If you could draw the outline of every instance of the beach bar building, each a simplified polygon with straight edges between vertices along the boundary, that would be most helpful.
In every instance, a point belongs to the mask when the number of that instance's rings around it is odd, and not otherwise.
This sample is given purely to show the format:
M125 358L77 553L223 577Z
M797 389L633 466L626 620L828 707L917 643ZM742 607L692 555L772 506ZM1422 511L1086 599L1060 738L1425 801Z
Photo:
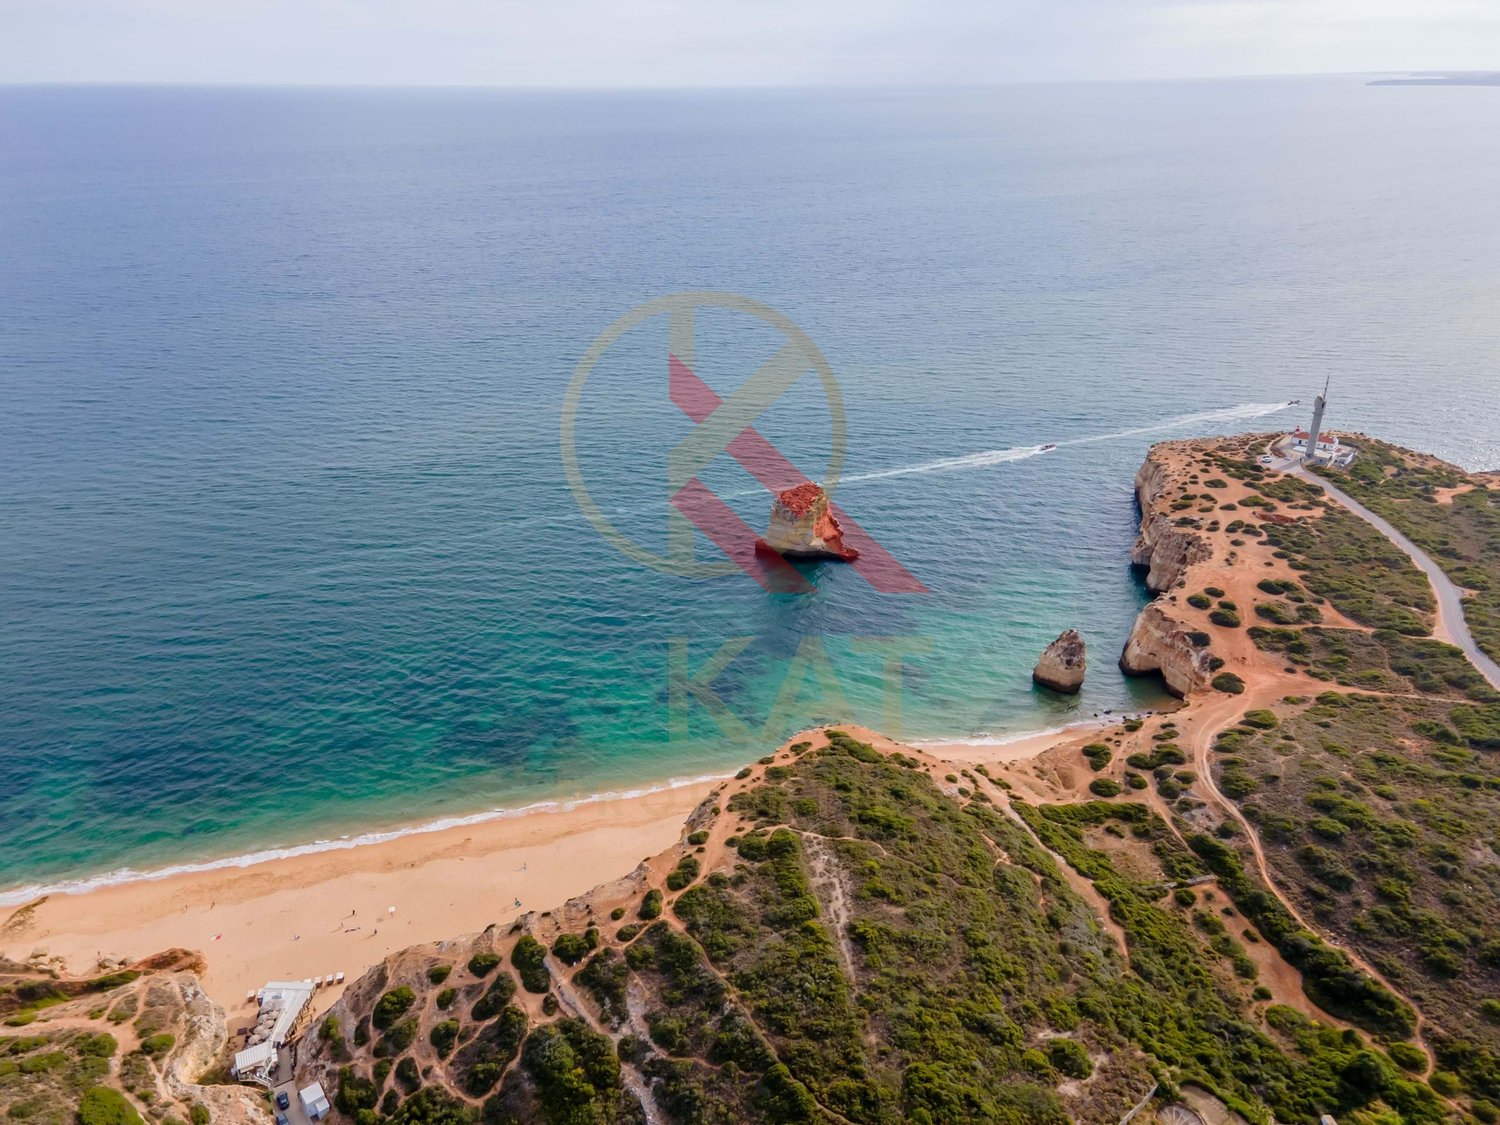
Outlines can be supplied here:
M310 981L283 982L269 982L255 994L258 1008L256 1021L249 1034L245 1048L234 1055L233 1072L237 1079L269 1086L274 1085L281 1051L291 1046L308 1021L315 987Z

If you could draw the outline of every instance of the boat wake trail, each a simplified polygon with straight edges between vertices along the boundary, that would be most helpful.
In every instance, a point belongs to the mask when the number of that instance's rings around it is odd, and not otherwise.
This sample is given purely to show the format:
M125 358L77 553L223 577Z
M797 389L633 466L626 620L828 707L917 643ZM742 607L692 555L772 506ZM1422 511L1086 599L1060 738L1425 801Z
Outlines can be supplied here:
M1026 459L1039 455L1045 450L1040 446L1031 446L986 451L914 465L851 475L840 478L840 484L845 484L908 475L959 471Z
M1041 445L989 450L905 466L850 475L840 478L841 485L912 475L965 471L1044 455L1056 448L1111 441L1140 435L1167 431L1185 426L1242 421L1277 413L1288 408L1290 402L1272 403L1246 403L1220 409L1176 416L1141 426L1108 433L1074 438L1058 442L1055 446Z

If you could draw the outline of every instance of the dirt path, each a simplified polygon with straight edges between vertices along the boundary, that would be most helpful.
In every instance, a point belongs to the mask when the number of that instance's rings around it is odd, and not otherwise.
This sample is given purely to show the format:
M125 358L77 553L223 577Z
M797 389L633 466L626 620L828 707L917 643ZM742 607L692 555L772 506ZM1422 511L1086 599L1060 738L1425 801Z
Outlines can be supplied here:
M810 882L815 896L823 907L847 974L851 981L858 981L853 947L848 931L852 913L851 899L842 869L832 848L820 837L810 834L803 834L803 846L808 859Z
M1277 885L1258 832L1236 803L1225 796L1218 788L1214 778L1210 754L1217 735L1236 720L1245 710L1268 706L1280 699L1287 686L1279 677L1264 679L1241 696L1228 697L1225 703L1214 702L1197 711L1189 742L1193 762L1206 796L1239 826L1251 850L1260 880L1287 910L1301 927L1311 933L1322 935L1322 931L1304 916L1293 901ZM1429 1076L1433 1068L1433 1054L1425 1038L1426 1019L1418 1006L1357 952L1324 936L1325 940L1345 954L1353 964L1409 1006L1417 1020L1412 1036L1428 1057L1428 1066L1422 1077Z

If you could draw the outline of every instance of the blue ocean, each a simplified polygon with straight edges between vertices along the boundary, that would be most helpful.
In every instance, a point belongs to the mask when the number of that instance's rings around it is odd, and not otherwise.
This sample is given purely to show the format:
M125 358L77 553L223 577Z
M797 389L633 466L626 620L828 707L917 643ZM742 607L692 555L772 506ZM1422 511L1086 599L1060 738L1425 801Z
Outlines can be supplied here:
M1328 423L1428 449L1468 467L1500 466L1500 128L1494 89L1374 88L1346 78L903 91L547 93L447 89L0 88L0 902L50 887L731 771L803 725L861 721L911 739L1002 737L1161 702L1156 686L1121 678L1113 663L1145 594L1126 562L1135 527L1131 477L1152 441L1291 426L1330 379ZM853 566L805 564L810 593L770 593L740 571L697 576L649 564L668 551L672 453L696 428L668 391L669 317L640 319L599 353L571 407L568 387L600 334L648 301L694 290L742 295L786 319L824 357L834 390L811 369L753 417L756 430L814 480L837 473L837 504L925 587L925 593L883 593ZM728 400L785 345L784 325L707 302L693 315L693 373ZM1091 675L1076 699L1038 693L1028 675L1043 645L1072 625L1090 642ZM746 527L764 528L770 496L727 452L698 478ZM579 477L600 518L586 517L561 449L566 413ZM688 555L709 564L724 556L698 531Z

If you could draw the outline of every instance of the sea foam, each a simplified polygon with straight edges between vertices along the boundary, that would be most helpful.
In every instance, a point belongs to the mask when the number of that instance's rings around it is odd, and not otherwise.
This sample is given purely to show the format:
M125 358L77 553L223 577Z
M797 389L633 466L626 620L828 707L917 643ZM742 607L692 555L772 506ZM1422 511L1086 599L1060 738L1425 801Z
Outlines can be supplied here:
M610 790L568 799L538 802L511 808L496 808L472 814L445 817L405 827L267 849L211 860L179 864L144 871L126 867L99 875L48 883L29 884L0 892L0 907L24 904L45 896L84 894L99 889L132 883L157 881L181 875L249 867L278 860L385 843L397 839L534 814L566 812L579 807L616 800L628 800L699 784L730 779L733 773L717 773L670 779L660 784L625 790Z

